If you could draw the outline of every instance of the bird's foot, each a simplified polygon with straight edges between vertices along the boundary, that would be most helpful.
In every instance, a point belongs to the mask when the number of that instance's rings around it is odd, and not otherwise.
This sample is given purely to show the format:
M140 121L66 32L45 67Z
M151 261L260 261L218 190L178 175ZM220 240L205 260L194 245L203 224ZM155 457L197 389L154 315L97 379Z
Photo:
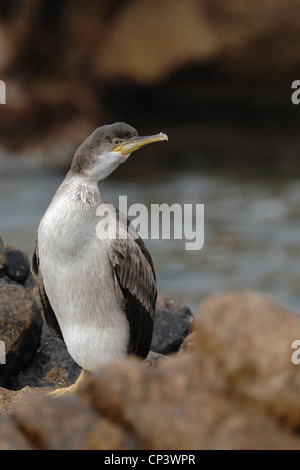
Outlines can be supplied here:
M79 376L75 382L75 383L68 387L57 389L53 391L48 394L50 396L56 398L63 395L68 395L68 394L72 395L76 394L80 386L85 379L90 373L89 371L83 370L82 370Z
M75 381L75 383L74 384L68 387L65 387L57 389L49 393L48 395L56 398L56 397L67 394L75 394L78 388Z

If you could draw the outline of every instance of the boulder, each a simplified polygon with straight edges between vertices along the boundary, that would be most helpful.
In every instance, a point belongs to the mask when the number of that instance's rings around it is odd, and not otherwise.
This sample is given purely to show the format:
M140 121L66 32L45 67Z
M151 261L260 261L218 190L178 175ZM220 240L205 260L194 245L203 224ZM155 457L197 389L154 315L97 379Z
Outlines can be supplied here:
M33 448L30 443L20 430L19 430L14 422L10 419L2 416L0 420L0 451L7 450L32 450Z
M0 366L0 386L9 386L13 378L31 363L35 353L40 344L40 338L42 323L40 308L36 302L35 297L21 285L8 285L4 286L0 286L0 339L4 342L6 351L6 363Z
M121 450L125 448L125 443L128 438L126 431L100 414L95 412L87 403L75 396L63 397L56 399L45 396L41 396L34 399L30 406L19 407L14 414L14 421L18 429L21 429L23 434L29 442L35 449L50 450L54 449L61 450L76 450L80 449L95 450L103 450L108 449Z
M69 354L65 345L59 338L55 336L49 331L48 327L44 323L42 330L40 346L35 353L30 365L16 376L12 382L11 388L18 390L25 386L38 387L50 387L54 388L61 387L66 387L74 383L80 373L81 369L73 360Z
M148 369L136 359L130 359L101 369L89 379L81 390L81 395L99 411L105 414L112 421L132 430L138 441L138 448L166 450L225 449L259 449L300 448L300 438L287 430L257 407L247 401L234 396L220 370L209 357L196 350L171 359L155 369Z
M193 321L193 317L192 313L188 307L172 300L162 295L158 295L156 307L153 336L151 347L152 351L162 354L168 354L177 351L184 339L189 333Z
M41 308L29 269L29 262L27 256L15 247L9 247L5 248L1 240L0 249L0 273L2 273L0 280L0 339L4 345L6 355L5 360L5 364L0 365L0 386L10 386L15 376L17 375L30 364L40 344L40 340L42 325Z
M300 425L300 403L299 399L300 383L300 365L292 363L292 343L296 340L300 340L300 320L299 316L289 311L271 298L256 292L246 290L236 293L225 293L210 297L204 302L197 318L195 327L197 347L209 355L218 366L234 393L256 403L276 419L292 429L298 429Z
M181 354L186 351L190 351L194 349L195 347L196 339L195 334L196 336L195 331L193 331L187 335L184 339L178 351L178 354Z
M29 386L26 386L19 390L10 390L0 386L0 415L10 414L20 406L26 406L29 400L34 397L35 400L37 396L42 394L45 395L45 393L51 390L50 388L37 388Z
M0 416L0 450L21 450L38 449L42 450L61 449L78 450L76 449L103 450L108 449L121 450L125 448L125 443L128 438L128 433L119 426L110 421L100 414L95 412L88 404L75 396L63 397L54 400L45 394L31 390L24 399L23 406L11 406L12 416ZM18 398L22 392L14 392Z
M5 251L6 259L6 272L8 277L12 280L18 283L24 283L29 275L30 269L30 264L27 255L16 247L14 246L8 246Z
M17 283L24 284L30 275L30 264L27 255L16 246L4 246L4 245L0 237L0 278L6 277L12 281Z

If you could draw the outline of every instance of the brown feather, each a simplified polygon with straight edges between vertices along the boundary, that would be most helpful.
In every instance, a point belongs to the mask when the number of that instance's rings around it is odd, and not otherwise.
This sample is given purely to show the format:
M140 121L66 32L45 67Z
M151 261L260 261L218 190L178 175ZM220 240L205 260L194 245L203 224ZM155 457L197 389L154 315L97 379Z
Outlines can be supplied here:
M128 319L130 327L130 339L129 352L146 358L150 348L153 331L153 326L157 294L155 273L151 257L144 243L140 237L135 239L128 234L128 238L111 240L109 254L115 278L116 291L121 305Z

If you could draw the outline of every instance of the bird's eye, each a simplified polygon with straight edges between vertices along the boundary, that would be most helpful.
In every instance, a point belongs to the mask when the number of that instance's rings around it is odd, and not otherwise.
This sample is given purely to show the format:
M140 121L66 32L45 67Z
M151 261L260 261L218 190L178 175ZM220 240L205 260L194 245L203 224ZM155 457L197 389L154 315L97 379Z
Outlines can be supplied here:
M117 138L113 138L115 139L112 139L112 143L115 147L116 146L120 145L121 141L121 140Z

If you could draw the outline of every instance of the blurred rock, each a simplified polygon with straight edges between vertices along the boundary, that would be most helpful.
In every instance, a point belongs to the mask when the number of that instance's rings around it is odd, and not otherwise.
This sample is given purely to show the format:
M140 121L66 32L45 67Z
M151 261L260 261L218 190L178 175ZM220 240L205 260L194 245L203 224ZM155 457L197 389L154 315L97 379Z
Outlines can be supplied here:
M298 316L290 312L272 299L258 293L250 291L243 291L239 293L228 293L212 296L204 302L196 322L196 340L198 347L212 358L236 393L258 404L280 422L284 422L285 426L295 429L300 427L300 405L299 401L300 379L300 368L291 361L293 351L291 347L294 340L300 339L300 320Z
M17 426L36 449L53 449L62 450L67 449L72 450L83 449L96 450L113 449L118 450L125 449L126 431L91 409L88 404L79 399L75 396L56 398L44 397L36 398L30 407L26 407L18 408L14 414L14 420Z
M34 450L30 443L27 439L18 428L16 424L10 419L5 417L1 417L0 422L0 451L7 450Z
M157 367L161 364L161 362L166 360L169 357L167 356L156 352L150 351L149 352L147 356L144 361L148 366L152 368Z
M158 295L156 307L153 336L151 347L152 351L162 354L168 354L178 350L182 342L189 332L193 321L193 316L189 308L162 295Z
M251 84L259 85L258 100L250 98L251 104L264 102L268 106L277 100L277 92L274 101L270 96L269 84L283 83L282 103L290 106L289 88L300 72L298 39L300 31L298 19L300 6L297 0L244 1L242 5L234 1L188 0L184 2L163 0L155 5L149 0L133 0L127 3L84 1L70 2L63 0L56 2L29 0L25 3L5 2L0 7L0 58L1 78L7 84L7 103L0 119L0 146L3 151L21 151L28 164L52 166L62 169L68 166L76 148L95 127L116 118L116 113L134 118L131 124L148 123L149 103L156 103L151 120L158 124L159 115L164 114L163 124L176 116L190 115L190 104L197 100L198 106L194 116L204 113L206 118L200 125L207 126L206 112L203 108L208 96L218 100L214 109L219 112L226 103L225 118L217 135L222 134L234 100L243 105L251 93ZM159 102L163 100L169 85L159 94L162 87L177 74L191 67L200 67L199 76L191 72L183 90L175 84L170 105L165 100L158 109ZM125 83L133 84L133 97L143 90L142 99L137 99L124 110L121 98L127 95L126 89L118 95ZM199 143L199 124L193 132L191 122L184 121L185 131L189 130ZM205 127L201 132L207 140L216 140ZM216 82L207 95L206 82ZM178 108L178 100L184 96L185 107ZM116 95L115 113L109 111ZM234 80L231 90L222 87ZM248 139L251 144L257 136L255 132ZM243 92L245 82L250 83L250 87ZM237 134L231 125L227 131ZM259 141L262 146L265 140L261 137ZM241 132L243 143L246 136Z
M196 337L195 331L193 331L193 332L187 335L184 339L178 351L178 354L183 354L181 353L188 351L193 351L191 350L195 349Z
M112 421L132 430L138 441L139 448L172 450L173 449L259 449L300 448L300 438L281 428L277 423L267 416L258 408L233 396L219 370L209 357L198 352L188 353L162 364L158 369L150 369L132 359L103 368L90 378L81 392L82 396L98 410L106 414Z

